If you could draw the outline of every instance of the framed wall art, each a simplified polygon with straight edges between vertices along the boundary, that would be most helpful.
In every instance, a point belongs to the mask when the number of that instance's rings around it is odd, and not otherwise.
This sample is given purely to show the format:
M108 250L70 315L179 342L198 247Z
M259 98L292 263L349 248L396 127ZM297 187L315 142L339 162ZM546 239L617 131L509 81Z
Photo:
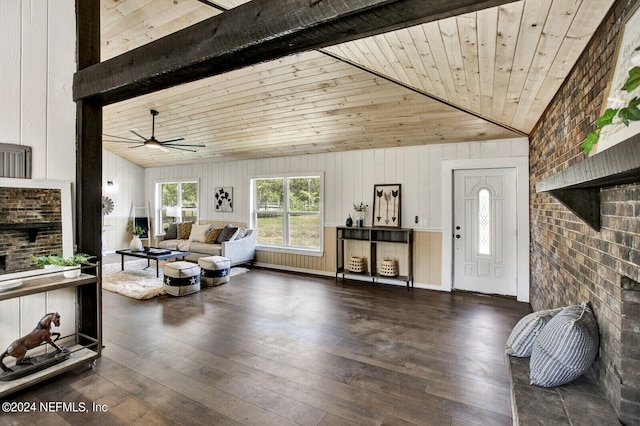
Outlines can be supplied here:
M625 21L620 35L615 57L615 65L612 71L612 77L605 94L605 100L602 110L603 114L609 108L621 108L627 106L632 98L640 95L640 87L630 92L622 89L630 77L631 70L635 68L637 73L637 65L633 64L639 54L636 50L640 45L640 2L629 15ZM627 127L621 122L605 126L601 131L596 150L600 152L635 135L640 133L640 121L630 121Z
M392 227L401 228L401 184L375 184L374 189L373 214L373 227Z
M215 211L218 212L233 212L233 187L215 187L214 197Z

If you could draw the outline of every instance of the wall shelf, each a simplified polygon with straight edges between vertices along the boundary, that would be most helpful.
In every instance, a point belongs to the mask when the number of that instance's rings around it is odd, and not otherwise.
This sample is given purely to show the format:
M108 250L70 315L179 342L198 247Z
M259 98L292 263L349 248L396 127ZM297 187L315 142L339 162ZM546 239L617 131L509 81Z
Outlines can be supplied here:
M51 229L58 230L62 229L62 222L31 222L29 223L20 223L0 224L0 231L26 230L28 233L30 243L36 241L37 234L39 231Z
M551 176L536 183L536 192L548 192L596 231L600 231L600 190L603 188L640 182L640 133L628 139Z
M93 320L97 323L96 332L87 331L76 318L75 332L70 335L62 337L57 343L73 354L71 357L59 363L44 369L14 380L0 381L0 398L50 378L85 363L92 366L94 362L101 356L102 341L101 334L101 288L100 265L84 264L83 271L78 278L65 278L61 270L33 277L23 279L23 284L19 287L0 292L0 301L66 288L75 288L77 297L77 314L84 319L83 313L91 313ZM32 351L38 352L43 350L39 348L35 348L29 351L28 356L32 356ZM4 358L5 365L11 366L6 362L15 359L11 357ZM96 275L85 273L93 269L97 270ZM16 339L23 336L15 336Z

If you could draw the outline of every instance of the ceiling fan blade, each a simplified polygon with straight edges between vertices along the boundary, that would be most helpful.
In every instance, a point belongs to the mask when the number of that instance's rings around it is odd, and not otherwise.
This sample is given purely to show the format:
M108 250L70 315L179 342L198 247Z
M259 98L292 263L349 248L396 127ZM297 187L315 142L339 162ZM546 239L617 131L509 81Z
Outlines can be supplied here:
M177 138L164 141L157 141L162 144L167 143L179 141L184 140L184 138L182 137L178 138Z
M129 149L142 147L146 146L142 143L140 145L129 147Z
M147 138L144 137L135 131L133 130L128 130L132 133L140 138L144 141L147 141Z
M130 140L132 141L116 140L109 140L103 139L103 142L112 143L116 143L137 144L142 144L145 142Z
M104 134L102 135L107 137L119 139L126 141L129 141L139 143L139 141L137 140L132 139L119 136Z
M197 152L197 151L189 149L182 148L177 146L168 145L164 145L166 146L173 149L181 150L191 152Z
M203 148L207 146L200 144L175 144L171 143L171 144L164 143L161 145L172 147L199 147Z

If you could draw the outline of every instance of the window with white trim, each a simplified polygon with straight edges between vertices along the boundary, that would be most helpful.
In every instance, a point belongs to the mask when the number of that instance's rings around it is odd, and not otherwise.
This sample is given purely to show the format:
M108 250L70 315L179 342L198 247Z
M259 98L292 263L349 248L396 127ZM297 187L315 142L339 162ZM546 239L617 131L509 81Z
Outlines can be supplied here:
M323 240L323 221L322 208L323 191L322 186L323 180L321 175L305 175L303 176L290 176L255 178L251 180L253 205L252 220L252 227L257 229L257 244L265 248L280 249L287 251L310 251L321 252Z
M166 232L169 223L174 222L198 222L199 184L197 180L187 180L183 181L161 182L156 183L157 205L157 223L161 225L159 228L162 233Z

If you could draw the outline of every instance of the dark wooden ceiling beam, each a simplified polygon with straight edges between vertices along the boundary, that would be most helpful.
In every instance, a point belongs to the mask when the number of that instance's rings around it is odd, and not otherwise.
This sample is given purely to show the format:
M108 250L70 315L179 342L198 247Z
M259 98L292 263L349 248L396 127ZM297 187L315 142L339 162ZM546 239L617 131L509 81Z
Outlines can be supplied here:
M170 87L300 52L324 47L406 27L513 2L513 0L488 0L482 1L462 0L330 0L255 0L108 60L80 70L74 75L73 100L96 98L106 105Z

